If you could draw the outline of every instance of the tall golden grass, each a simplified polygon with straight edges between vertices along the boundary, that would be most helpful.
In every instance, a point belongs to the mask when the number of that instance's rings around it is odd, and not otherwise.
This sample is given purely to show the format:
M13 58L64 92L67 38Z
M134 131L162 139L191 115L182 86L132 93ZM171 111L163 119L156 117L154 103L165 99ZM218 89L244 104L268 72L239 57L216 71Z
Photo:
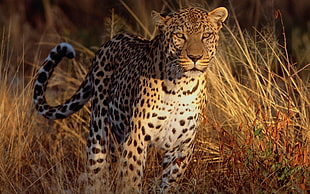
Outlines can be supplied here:
M194 158L177 192L184 193L273 193L291 192L306 193L309 188L309 173L310 99L309 64L298 70L290 60L287 50L284 25L276 29L284 33L278 41L272 28L262 31L254 29L250 32L241 31L237 20L232 12L230 25L225 25L220 39L221 43L215 60L208 70L209 94L203 122L198 134ZM24 69L25 57L23 52L16 54L10 38L12 28L2 29L2 37L0 55L0 171L0 193L83 193L87 183L80 180L82 174L86 172L86 161L85 142L89 119L89 111L87 107L65 120L49 121L37 115L32 102L32 86L35 73L27 74ZM70 40L81 54L72 61L64 60L56 70L49 87L48 100L52 104L60 103L74 92L86 73L93 54L92 50ZM160 158L152 151L149 158L144 180L143 193L157 193L160 170ZM143 18L127 4L121 1L123 5L138 23L137 31L143 32L148 37L154 36L154 32L149 29L150 20ZM115 14L110 20L109 36L118 31L118 25L127 25ZM36 70L40 61L41 51L38 49L33 65ZM42 43L52 48L54 43ZM282 21L280 11L277 20ZM134 31L134 28L127 26L127 29Z

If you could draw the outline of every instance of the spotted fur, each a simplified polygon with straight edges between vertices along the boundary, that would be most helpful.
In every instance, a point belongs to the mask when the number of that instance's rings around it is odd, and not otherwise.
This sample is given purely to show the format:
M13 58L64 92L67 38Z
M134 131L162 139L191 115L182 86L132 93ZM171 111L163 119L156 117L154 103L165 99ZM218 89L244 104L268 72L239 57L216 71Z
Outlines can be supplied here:
M53 107L48 105L45 98L45 92L48 81L55 67L63 57L73 58L76 54L70 45L63 43L54 48L44 62L38 74L34 88L34 100L35 106L39 113L49 119L62 119L79 110L91 98L91 119L89 136L87 140L87 149L89 173L94 182L102 178L106 178L112 172L117 173L114 189L140 191L148 147L152 145L164 151L164 155L161 188L166 189L177 184L184 172L190 160L194 145L194 139L199 121L198 117L202 110L206 97L206 69L214 57L219 38L218 34L228 14L226 9L221 7L208 13L196 8L188 8L164 17L155 11L151 14L159 32L153 40L146 40L140 37L121 33L102 45L95 55L92 66L85 79L75 94L63 104ZM116 160L120 164L117 171L112 170Z

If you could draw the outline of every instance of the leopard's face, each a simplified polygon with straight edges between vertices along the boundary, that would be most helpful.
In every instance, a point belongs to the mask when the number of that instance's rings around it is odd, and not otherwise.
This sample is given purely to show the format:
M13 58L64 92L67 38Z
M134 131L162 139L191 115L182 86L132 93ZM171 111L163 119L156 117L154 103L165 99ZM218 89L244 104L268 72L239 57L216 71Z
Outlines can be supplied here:
M194 75L203 73L214 56L216 52L216 48L218 44L219 37L218 33L221 28L223 23L227 17L228 13L226 8L218 8L209 13L200 10L195 8L190 8L179 11L181 12L170 15L164 17L157 13L153 12L153 16L155 23L164 37L163 45L168 60L175 66L177 63L179 67L185 74Z

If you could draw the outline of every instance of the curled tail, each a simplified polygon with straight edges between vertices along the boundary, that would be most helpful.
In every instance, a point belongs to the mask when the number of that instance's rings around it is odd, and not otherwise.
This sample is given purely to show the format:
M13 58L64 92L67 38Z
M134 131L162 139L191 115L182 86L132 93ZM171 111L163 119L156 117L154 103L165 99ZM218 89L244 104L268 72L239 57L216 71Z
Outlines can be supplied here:
M73 48L70 44L65 43L61 43L52 49L48 56L44 61L39 71L35 81L34 88L34 95L33 95L35 107L40 114L45 117L49 119L61 119L65 118L69 116L83 107L87 102L91 96L92 88L90 79L88 75L74 95L64 103L60 105L53 107L48 104L45 97L46 89L48 81L52 74L55 67L56 67L63 57L74 58L75 56L75 52Z

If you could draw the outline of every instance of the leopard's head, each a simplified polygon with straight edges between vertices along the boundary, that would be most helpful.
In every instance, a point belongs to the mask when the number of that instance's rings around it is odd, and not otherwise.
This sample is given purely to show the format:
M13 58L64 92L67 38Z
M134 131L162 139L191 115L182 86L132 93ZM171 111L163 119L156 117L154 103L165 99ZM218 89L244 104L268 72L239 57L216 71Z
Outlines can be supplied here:
M169 64L169 61L175 65L177 64L185 74L200 74L205 71L212 58L214 57L218 43L219 36L218 33L222 27L222 23L224 22L228 15L227 9L223 7L220 7L208 13L196 8L190 8L184 9L166 16L164 16L154 11L152 13L153 20L164 40L161 43Z

